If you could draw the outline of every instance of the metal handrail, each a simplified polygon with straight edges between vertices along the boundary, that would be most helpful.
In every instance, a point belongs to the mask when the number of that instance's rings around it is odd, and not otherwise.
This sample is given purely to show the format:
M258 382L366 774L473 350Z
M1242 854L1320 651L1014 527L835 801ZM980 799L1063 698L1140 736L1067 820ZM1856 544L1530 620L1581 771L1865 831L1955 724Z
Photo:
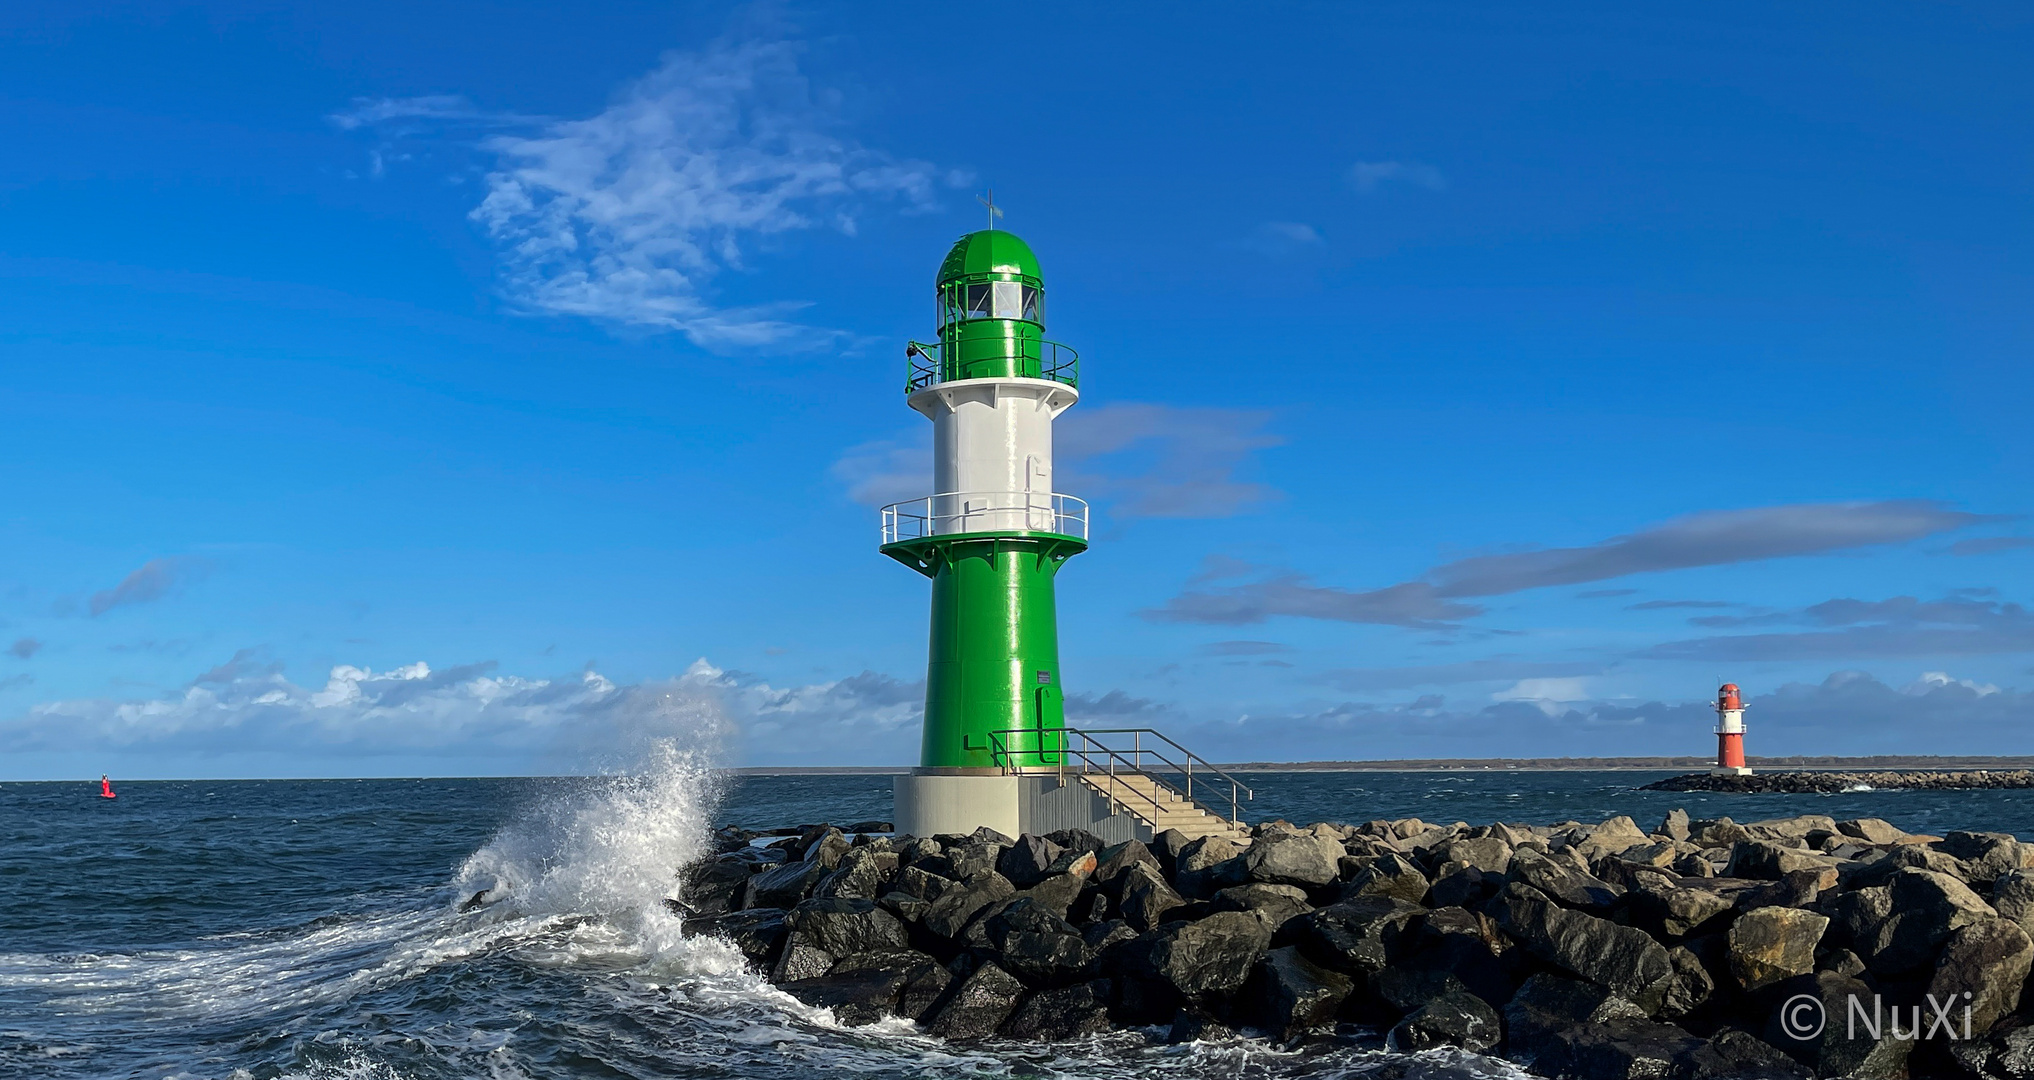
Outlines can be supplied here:
M1115 762L1121 760L1137 773L1148 775L1154 771L1144 766L1143 757L1148 754L1173 772L1185 776L1185 797L1188 803L1212 814L1208 808L1193 797L1194 768L1197 763L1204 774L1212 774L1230 784L1231 821L1240 821L1240 801L1254 801L1254 790L1157 730L1149 728L1085 729L1067 727L1054 729L1024 728L991 733L992 739L1000 743L999 735L1021 733L1038 736L1059 735L1058 751L1043 748L1015 753L1030 753L1041 758L1049 758L1056 752L1059 756L1056 766L1063 782L1067 754L1079 757L1083 773L1090 770L1093 764L1090 756L1098 752L1107 755L1110 774L1113 780ZM1134 741L1127 757L1094 736L1132 734ZM1148 733L1179 753L1185 762L1174 761L1155 748L1145 746L1141 738ZM1068 745L1065 735L1080 735L1083 744L1078 748ZM1000 755L1012 754L1005 748Z
M907 394L947 381L944 375L943 343L924 343L913 340L907 343ZM1060 343L1040 338L1016 340L1035 342L1039 347L1040 377L1078 389L1078 351ZM1019 356L1020 361L1032 358Z
M994 730L989 733L991 755L1003 768L1022 768L1009 765L1005 759L1021 754L1032 754L1042 758L1051 752L1040 750L1011 751L1002 737L1007 734L1041 735L1041 729L1035 728ZM1110 779L1107 796L1113 809L1129 809L1129 804L1120 798L1119 793L1127 786L1115 783L1117 776L1115 765L1120 759L1133 773L1147 775L1146 771L1116 752L1105 747L1100 747L1107 757L1105 770ZM1127 789L1133 791L1151 804L1153 822L1157 821L1165 808L1154 792L1146 792L1131 786ZM1086 750L1075 750L1062 746L1059 752L1060 761L1057 770L1060 782L1064 784L1064 756L1069 753L1080 755L1084 766L1093 765ZM1190 805L1198 805L1188 800ZM1091 771L1084 767L1083 772Z
M1014 528L1010 522L1015 515L1022 515L1021 531L1046 532L1088 539L1089 507L1083 499L1059 493L1020 491L990 492L944 492L883 507L881 511L883 545L941 535Z

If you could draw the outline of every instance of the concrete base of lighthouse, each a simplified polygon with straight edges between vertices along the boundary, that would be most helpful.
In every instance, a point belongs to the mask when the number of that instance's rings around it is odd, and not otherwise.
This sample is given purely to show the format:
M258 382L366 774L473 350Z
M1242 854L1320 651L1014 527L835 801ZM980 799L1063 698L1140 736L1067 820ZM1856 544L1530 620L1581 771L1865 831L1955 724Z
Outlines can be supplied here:
M1747 776L1752 775L1752 769L1748 767L1724 767L1720 766L1710 769L1710 776Z
M1043 834L1065 829L1083 829L1108 842L1153 839L1152 827L1131 815L1113 812L1108 801L1074 776L1047 774L963 773L956 770L919 769L895 778L893 793L893 821L895 832L924 838L943 834L966 835L984 826L1012 838L1024 833Z

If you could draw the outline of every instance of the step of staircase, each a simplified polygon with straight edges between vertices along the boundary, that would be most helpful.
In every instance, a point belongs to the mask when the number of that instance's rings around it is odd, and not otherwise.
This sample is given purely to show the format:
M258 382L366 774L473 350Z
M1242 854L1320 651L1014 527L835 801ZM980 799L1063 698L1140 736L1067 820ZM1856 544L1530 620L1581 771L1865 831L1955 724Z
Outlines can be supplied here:
M1151 827L1154 834L1173 828L1190 839L1216 835L1248 842L1248 827L1208 812L1177 791L1148 774L1132 773L1118 774L1082 773L1080 779L1099 794L1114 801L1124 811Z

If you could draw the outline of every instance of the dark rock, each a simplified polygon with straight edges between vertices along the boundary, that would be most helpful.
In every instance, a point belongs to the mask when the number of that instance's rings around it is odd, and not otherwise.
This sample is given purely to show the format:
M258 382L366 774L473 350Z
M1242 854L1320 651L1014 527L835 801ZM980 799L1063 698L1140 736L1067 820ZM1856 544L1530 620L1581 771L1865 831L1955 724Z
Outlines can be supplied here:
M929 902L906 893L891 891L877 898L878 906L894 915L902 922L908 925L922 923L923 915L931 908Z
M1132 925L1142 931L1154 930L1164 919L1168 912L1183 905L1185 901L1152 867L1141 863L1133 865L1112 883L1118 888L1118 908Z
M2034 1027L2023 1027L1997 1036L1990 1040L1994 1049L1990 1057L1991 1074L2015 1080L2034 1080Z
M1351 877L1342 890L1342 899L1347 900L1368 897L1384 897L1396 899L1409 904L1418 904L1426 897L1430 883L1419 867L1402 855L1386 853Z
M1858 940L1859 952L1872 972L1883 975L1897 975L1922 969L1932 963L1941 945L1957 928L1997 915L1958 879L1942 873L1908 868L1894 874L1888 883L1888 900L1892 914L1875 928L1869 938Z
M1125 921L1119 919L1098 923L1082 930L1082 939L1093 954L1100 954L1112 946L1134 939L1139 933Z
M983 825L969 835L968 839L975 843L1008 847L1017 842L1010 837Z
M742 905L748 908L776 908L789 909L808 897L813 889L830 871L825 865L815 862L798 861L784 864L748 877Z
M1991 905L1999 915L2034 933L2034 870L2013 870L1998 876L1993 883L1989 899Z
M1600 986L1561 975L1542 973L1529 977L1502 1010L1511 1058L1529 1067L1538 1068L1538 1058L1552 1046L1552 1038L1558 1033L1579 1025L1597 1025L1623 1020L1643 1020L1646 1014L1634 1003Z
M1746 913L1733 923L1728 933L1728 966L1735 983L1744 991L1757 991L1778 982L1810 973L1815 967L1816 949L1830 920L1825 916L1800 909L1767 907Z
M1168 829L1157 833L1149 847L1151 853L1159 859L1163 872L1169 876L1177 871L1179 859L1191 840L1176 829Z
M837 957L859 953L904 950L908 948L908 939L903 924L891 913L881 908L872 900L856 898L814 898L791 909L786 922L795 935Z
M1367 974L1381 969L1400 953L1408 935L1407 926L1424 914L1423 909L1389 897L1368 897L1345 901L1295 917L1278 929L1274 945L1298 945L1313 962L1352 975Z
M952 864L952 873L946 876L965 881L984 874L995 872L1004 850L1003 846L987 843L971 842L961 846L948 848L945 856Z
M793 930L786 935L784 946L769 974L770 981L778 985L821 977L829 972L837 959L836 955L819 947Z
M1854 889L1890 884L1891 879L1903 870L1916 869L1942 874L1962 882L1968 882L1968 868L1961 860L1918 844L1903 844L1862 862L1840 869L1844 886Z
M1474 1052L1482 1052L1496 1045L1501 1039L1500 1021L1496 1011L1479 997L1465 992L1452 992L1431 1000L1408 1015L1388 1033L1387 1044L1398 1051L1410 1053L1442 1046L1456 1046Z
M1819 1076L1893 1080L1906 1074L1907 1059L1914 1046L1913 1040L1896 1038L1884 1024L1875 1036L1866 1025L1853 1023L1852 1002L1877 1003L1876 991L1862 981L1828 972L1816 972L1777 985L1765 996L1781 1003L1767 1022L1764 1041L1788 1053Z
M1448 972L1473 993L1495 1005L1509 999L1517 981L1506 955L1513 947L1489 916L1462 908L1439 908L1420 919L1418 932L1396 964L1403 969Z
M1061 853L1062 848L1043 837L1026 833L1019 837L1015 844L1002 852L995 868L1018 889L1026 889L1039 883L1051 872L1050 868Z
M722 915L686 919L682 925L684 934L717 937L732 942L751 962L761 966L770 965L774 960L787 932L786 911L778 908L752 908Z
M922 859L943 854L945 848L937 840L930 838L912 838L903 844L899 851L902 864L907 866L914 865Z
M1650 1014L1658 1010L1674 970L1666 949L1642 930L1558 906L1531 887L1512 882L1497 898L1500 924L1532 954L1560 968L1620 993Z
M1957 928L1946 940L1927 992L1936 1001L1962 1000L1969 1009L1972 1034L1987 1032L2000 1018L2016 1010L2034 958L2034 943L2017 924L1994 916Z
M1520 848L1515 851L1506 872L1509 881L1528 886L1567 907L1596 912L1609 910L1617 901L1618 893L1607 883L1570 865L1558 862L1546 854L1531 848Z
M1704 1047L1704 1041L1673 1025L1640 1019L1620 1019L1604 1023L1576 1026L1553 1033L1532 1065L1535 1072L1562 1080L1629 1080L1686 1074L1684 1063Z
M1269 950L1257 963L1240 998L1251 1007L1253 1021L1277 1040L1292 1039L1314 1029L1332 1025L1339 1010L1354 988L1348 976L1320 966L1307 959L1296 946Z
M865 849L853 849L841 858L835 870L817 884L811 895L816 898L851 898L872 899L884 891L883 883L886 872L896 870L897 856L891 853L875 853Z
M830 871L837 868L841 859L851 850L852 845L838 829L827 827L804 849L801 856L804 861L821 866Z
M1051 875L1030 888L1019 893L1053 911L1055 915L1066 917L1085 888L1085 878L1071 873L1061 873ZM1084 852L1082 858L1092 858Z
M1493 836L1478 837L1460 837L1450 840L1436 848L1434 854L1437 863L1458 862L1471 866L1486 875L1501 876L1506 872L1513 848L1503 840Z
M938 900L949 889L959 884L953 880L930 872L916 865L902 867L897 875L894 890L931 902Z
M1276 928L1292 917L1313 910L1305 892L1295 886L1258 882L1219 890L1211 904L1217 910L1236 910L1252 912L1269 927Z
M1024 993L1024 984L991 960L981 964L921 1021L929 1033L948 1039L982 1038L994 1033L1016 1010Z
M1648 875L1628 896L1635 922L1668 938L1673 939L1722 930L1737 910L1735 897L1702 885L1680 885L1658 882L1658 875Z
M1409 967L1403 964L1397 964L1376 973L1370 979L1370 989L1399 1013L1410 1012L1429 1002L1450 994L1467 992L1466 984L1453 973L1443 970Z
M1726 1028L1711 1034L1706 1048L1697 1051L1688 1061L1687 1074L1694 1080L1739 1080L1809 1080L1809 1071L1777 1048L1749 1033L1735 1028Z
M1002 1026L1001 1033L1008 1038L1038 1041L1066 1040L1108 1031L1111 1027L1106 1007L1108 983L1103 980L1098 991L1096 983L1082 983L1038 992L1028 997Z
M1180 1044L1194 1042L1215 1042L1228 1041L1237 1038L1236 1032L1204 1010L1190 1007L1180 1007L1175 1014L1165 1039L1168 1044Z
M992 871L967 880L949 889L926 910L921 923L928 931L945 938L956 938L980 910L991 903L1014 895L1015 889L1008 880Z
M891 822L870 820L855 823L846 827L845 832L859 834L889 833L894 832L894 826Z
M1742 840L1732 846L1730 859L1725 871L1725 876L1756 880L1778 880L1788 873L1799 870L1820 868L1828 864L1823 856L1785 847L1764 840Z
M1836 887L1839 879L1838 870L1831 868L1788 870L1780 879L1744 892L1739 896L1737 905L1742 911L1771 906L1786 907L1804 907L1814 905L1822 893Z
M1098 855L1098 864L1090 879L1098 883L1108 883L1132 866L1140 863L1148 865L1163 874L1163 869L1158 859L1145 844L1135 839L1104 848Z
M915 1020L950 981L951 975L932 957L912 951L885 951L846 957L835 963L826 975L784 983L779 987L807 1004L832 1008L836 1019L847 1025L863 1025L893 1014Z
M1048 869L1048 876L1065 876L1074 878L1085 882L1099 865L1095 852L1081 849L1068 849L1063 851Z
M681 886L678 897L693 916L713 916L740 909L744 890L750 877L761 864L739 855L730 855L694 864L681 875Z
M1325 885L1338 879L1338 863L1344 852L1341 842L1308 833L1264 837L1255 841L1244 855L1244 875L1250 881L1303 887Z
M1825 935L1834 943L1851 946L1860 953L1865 951L1877 930L1892 914L1891 890L1888 885L1848 890L1819 906L1831 917L1831 924Z
M1710 1000L1716 989L1715 980L1695 952L1684 946L1669 949L1669 957L1673 970L1673 975L1666 988L1660 1012L1661 1016L1669 1020L1675 1020L1699 1009Z
M2024 844L2008 833L1958 831L1949 831L1935 847L1940 851L1961 861L1966 865L1965 880L1991 882L2004 873L2034 866L2034 846Z
M1084 829L1073 828L1050 832L1044 837L1062 850L1062 858L1068 857L1067 853L1089 852L1099 854L1110 846L1107 841Z
M1187 899L1207 899L1220 888L1244 883L1244 866L1240 858L1245 850L1223 836L1208 835L1195 839L1182 848L1172 878L1173 887Z
M1129 960L1136 975L1169 985L1182 996L1190 998L1238 989L1246 982L1258 958L1265 953L1271 932L1256 918L1243 912L1219 912L1193 923L1168 923L1132 942Z
M1079 931L1045 907L1027 897L1021 897L985 920L988 939L997 951L998 959L1007 970L1030 985L1047 986L1071 982L1089 961L1090 951Z

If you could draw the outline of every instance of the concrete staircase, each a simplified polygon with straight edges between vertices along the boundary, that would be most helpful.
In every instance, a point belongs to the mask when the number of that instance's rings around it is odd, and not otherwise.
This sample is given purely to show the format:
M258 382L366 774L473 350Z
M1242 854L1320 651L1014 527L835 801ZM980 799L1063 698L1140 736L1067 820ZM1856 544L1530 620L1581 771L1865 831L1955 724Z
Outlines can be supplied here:
M1150 826L1154 836L1168 829L1175 829L1190 839L1216 835L1248 844L1249 828L1210 812L1177 790L1148 773L1124 772L1113 775L1101 772L1076 773L1084 784L1125 812Z

